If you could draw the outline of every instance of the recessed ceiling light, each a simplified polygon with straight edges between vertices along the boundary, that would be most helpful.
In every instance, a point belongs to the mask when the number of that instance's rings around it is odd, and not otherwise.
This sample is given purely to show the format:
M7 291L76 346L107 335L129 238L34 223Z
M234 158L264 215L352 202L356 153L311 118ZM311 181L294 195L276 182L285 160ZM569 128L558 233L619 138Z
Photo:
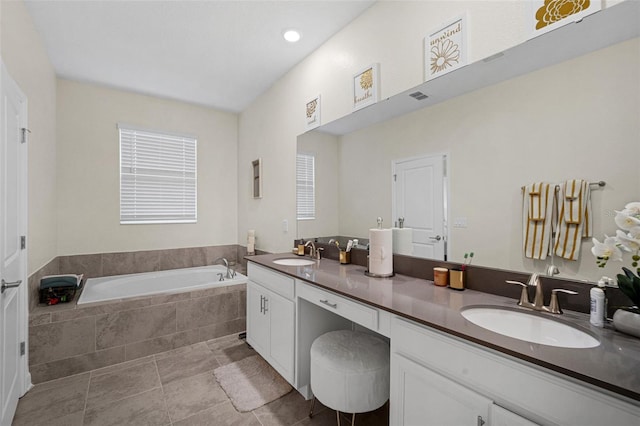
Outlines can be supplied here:
M300 40L301 36L301 35L298 31L293 29L288 29L290 30L286 30L283 34L284 39L289 42L294 43Z

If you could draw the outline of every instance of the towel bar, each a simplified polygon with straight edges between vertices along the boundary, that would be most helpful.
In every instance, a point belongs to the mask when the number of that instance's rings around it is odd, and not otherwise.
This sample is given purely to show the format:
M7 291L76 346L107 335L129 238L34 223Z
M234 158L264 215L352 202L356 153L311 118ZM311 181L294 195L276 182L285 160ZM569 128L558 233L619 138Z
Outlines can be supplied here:
M602 187L606 186L606 182L601 180L602 181L593 182L589 182L590 187L591 186L595 186ZM525 186L522 186L521 189L523 191L525 190ZM555 185L556 191L559 187L559 185Z

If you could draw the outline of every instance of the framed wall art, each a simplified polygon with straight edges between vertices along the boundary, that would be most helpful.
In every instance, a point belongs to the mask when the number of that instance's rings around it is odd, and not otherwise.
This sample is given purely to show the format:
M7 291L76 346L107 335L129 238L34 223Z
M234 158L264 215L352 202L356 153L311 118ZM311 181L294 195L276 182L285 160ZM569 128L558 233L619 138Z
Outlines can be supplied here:
M467 37L467 21L466 14L463 14L428 33L424 40L424 67L425 81L427 81L461 67L467 63L467 52L468 48Z
M356 111L377 102L379 97L379 64L375 63L361 70L361 71L354 75L352 84L353 98L353 111Z
M527 22L529 26L529 39L569 23L578 21L586 16L602 9L602 0L529 0L529 6Z
M310 130L320 126L321 122L320 109L321 111L321 100L320 95L318 95L306 103L305 114L305 121L306 129Z

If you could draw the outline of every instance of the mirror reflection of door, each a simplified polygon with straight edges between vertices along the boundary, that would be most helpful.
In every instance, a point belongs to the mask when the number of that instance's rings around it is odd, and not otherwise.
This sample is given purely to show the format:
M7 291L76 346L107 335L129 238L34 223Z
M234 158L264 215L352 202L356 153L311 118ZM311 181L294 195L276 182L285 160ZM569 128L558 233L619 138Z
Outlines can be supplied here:
M446 155L433 155L435 156L416 157L392 161L393 197L392 210L394 224L399 222L399 218L403 218L404 227L411 229L411 256L445 260L446 253L446 226L445 222L446 214L445 167Z

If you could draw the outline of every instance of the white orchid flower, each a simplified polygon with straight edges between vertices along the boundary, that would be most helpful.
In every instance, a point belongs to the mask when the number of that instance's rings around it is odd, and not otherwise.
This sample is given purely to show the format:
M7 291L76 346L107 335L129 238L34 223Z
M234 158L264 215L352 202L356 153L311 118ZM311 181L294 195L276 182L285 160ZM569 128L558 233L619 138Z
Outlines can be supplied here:
M624 210L631 216L640 217L640 202L631 202L626 205Z
M629 230L628 235L632 238L636 239L640 239L640 226L637 226L633 227Z
M626 234L622 231L618 229L616 237L618 242L626 249L631 252L637 252L640 248L640 239L633 238L630 234Z
M622 261L622 252L617 245L617 241L615 237L609 237L605 235L605 238L603 242L598 241L596 238L591 239L594 245L591 250L592 254L597 258L601 258L607 260Z
M640 219L633 216L629 214L624 211L616 211L616 215L614 219L617 226L622 229L627 231L637 226L640 226Z

